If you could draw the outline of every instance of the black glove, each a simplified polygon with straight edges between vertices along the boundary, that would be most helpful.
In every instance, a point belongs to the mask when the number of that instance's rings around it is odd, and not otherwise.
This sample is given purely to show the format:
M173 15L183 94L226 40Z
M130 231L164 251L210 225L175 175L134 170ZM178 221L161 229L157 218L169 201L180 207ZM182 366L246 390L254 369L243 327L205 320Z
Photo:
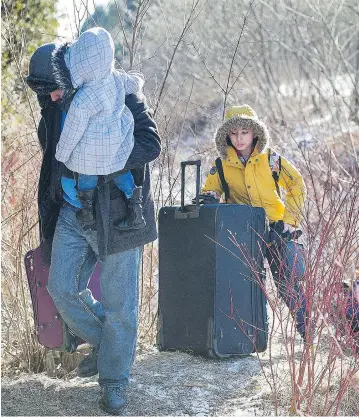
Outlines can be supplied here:
M286 231L286 232L281 234L282 238L287 241L295 240L299 239L302 235L303 234L302 230L299 229L292 232Z
M269 242L267 243L273 243L280 242L282 238L282 234L284 227L284 222L282 221L278 221L270 224L269 237Z
M276 221L278 222L271 223L270 226L269 239L269 243L273 243L283 241L281 240L290 241L296 239L298 239L303 234L302 230L299 229L292 232L287 231L283 233L284 226L284 222L282 221Z
M199 197L199 204L219 204L219 200L217 200L214 196L207 194L200 194ZM193 204L196 204L196 198L193 198L192 201Z

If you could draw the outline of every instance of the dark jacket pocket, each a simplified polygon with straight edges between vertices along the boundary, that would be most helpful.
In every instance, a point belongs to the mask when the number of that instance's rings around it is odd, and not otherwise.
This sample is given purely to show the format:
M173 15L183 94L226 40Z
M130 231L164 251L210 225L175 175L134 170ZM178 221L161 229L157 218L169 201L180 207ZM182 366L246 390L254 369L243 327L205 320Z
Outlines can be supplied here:
M126 198L123 192L117 188L113 188L112 190L111 188L110 199L110 214L111 224L113 225L117 224L127 216L127 209Z

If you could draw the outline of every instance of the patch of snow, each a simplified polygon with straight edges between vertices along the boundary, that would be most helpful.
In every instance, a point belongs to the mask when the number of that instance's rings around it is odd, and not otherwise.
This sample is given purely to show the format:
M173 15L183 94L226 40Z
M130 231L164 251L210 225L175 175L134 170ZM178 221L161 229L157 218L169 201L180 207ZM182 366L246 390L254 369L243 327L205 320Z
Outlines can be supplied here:
M210 407L207 401L207 398L210 398L210 392L207 390L201 388L197 388L195 387L191 389L191 396L190 400L191 415L202 416L207 416L210 411Z

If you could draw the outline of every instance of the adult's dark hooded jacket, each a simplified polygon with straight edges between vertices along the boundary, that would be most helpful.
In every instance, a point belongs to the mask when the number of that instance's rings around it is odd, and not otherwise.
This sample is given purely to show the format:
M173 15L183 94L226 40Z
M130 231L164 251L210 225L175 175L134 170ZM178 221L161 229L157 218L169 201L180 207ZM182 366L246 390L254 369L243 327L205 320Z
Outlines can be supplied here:
M157 128L144 98L134 95L127 95L126 100L126 105L132 112L134 119L134 148L125 166L124 171L130 169L134 177L136 185L143 185L143 212L146 223L146 227L137 230L121 231L114 225L127 216L127 208L125 196L115 185L109 176L101 177L95 196L95 209L98 229L97 236L100 255L103 259L108 254L112 254L138 247L155 240L157 235L151 186L149 163L158 157L161 149L159 136ZM64 62L64 55L68 44L64 44L53 52L52 63L57 87L65 92L62 104L52 102L43 82L40 83L30 75L27 79L28 84L38 95L41 111L41 118L38 129L38 137L43 153L43 157L39 180L38 199L41 250L44 261L49 264L51 259L51 247L57 220L61 206L64 202L62 194L61 176L69 173L64 165L55 159L56 148L61 132L62 110L69 107L74 91L72 87L70 76ZM49 85L50 91L53 91L53 85ZM41 89L36 87L41 83Z

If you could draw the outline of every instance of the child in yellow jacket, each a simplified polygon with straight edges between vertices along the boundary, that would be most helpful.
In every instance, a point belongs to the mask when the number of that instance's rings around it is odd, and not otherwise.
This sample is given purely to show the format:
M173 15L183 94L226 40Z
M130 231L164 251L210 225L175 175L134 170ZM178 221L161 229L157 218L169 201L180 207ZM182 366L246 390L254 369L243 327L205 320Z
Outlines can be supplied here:
M300 276L304 274L304 259L296 245L292 242L282 239L283 236L292 236L300 224L306 193L305 185L302 177L298 170L287 160L269 148L269 133L264 123L260 121L254 110L248 105L230 107L226 113L225 120L216 132L215 141L221 161L212 167L205 183L202 194L209 195L218 201L225 195L226 202L230 203L245 204L255 207L263 207L270 224L270 242L276 241L274 245L268 247L266 256L269 262L274 280L281 296L291 311L296 317L297 329L303 338L306 339L306 325L307 321L306 302L303 292L298 283ZM280 187L286 191L285 201L281 198ZM225 182L223 182L219 171L221 165ZM295 270L296 278L293 283L293 270ZM226 182L229 186L226 193ZM283 268L283 258L286 262Z

